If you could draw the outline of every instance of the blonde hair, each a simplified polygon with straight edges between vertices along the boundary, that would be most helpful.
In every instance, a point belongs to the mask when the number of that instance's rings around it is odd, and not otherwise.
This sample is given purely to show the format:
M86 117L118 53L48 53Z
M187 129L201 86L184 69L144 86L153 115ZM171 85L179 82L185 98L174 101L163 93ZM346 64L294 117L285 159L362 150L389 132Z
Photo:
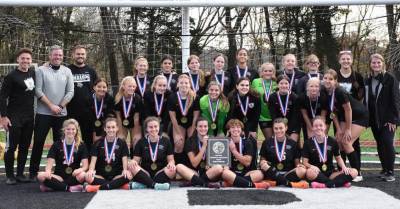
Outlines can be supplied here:
M320 83L320 81L318 77L313 77L309 79L306 84L306 95L309 96L309 86L313 83L317 83L319 87Z
M122 98L124 94L124 91L123 86L124 86L126 82L133 82L135 87L135 89L137 85L135 80L133 76L127 76L123 78L120 85L119 89L115 97L115 103L118 103Z
M206 83L205 79L205 75L203 70L201 69L199 69L199 77L200 75L199 81L199 85L200 87L204 87ZM200 64L200 58L196 55L190 55L187 61L187 65L189 65L192 60L194 59L198 61Z
M143 56L138 56L135 60L133 72L134 75L137 75L137 69L136 69L138 64L141 62L145 62L147 66L148 69L148 60Z
M308 64L311 62L319 62L319 58L314 54L310 54L305 60L304 64L303 65L303 70L304 68L307 72L309 71Z
M64 132L66 127L71 124L75 126L76 130L77 130L75 136L75 148L78 149L79 145L82 143L81 134L79 123L75 119L71 118L72 119L68 119L63 122L62 131L62 137L65 138L65 134Z
M167 81L167 78L165 76L161 75L157 75L156 78L155 76L151 86L151 92L155 92L156 83L160 80L164 80Z
M209 85L208 83L207 92L211 86L217 86L220 91L219 99L221 100L223 107L224 108L230 109L229 108L229 103L226 97L223 93L221 85L216 81L210 81Z
M349 50L343 50L339 52L338 56L338 60L340 60L341 56L345 55L349 55L353 60L353 56L351 51Z
M378 59L382 62L383 66L382 72L385 73L386 71L386 65L384 57L380 54L377 53L373 54L370 56L369 62L371 66L371 64L372 59ZM372 71L371 67L370 65L370 71Z
M284 65L284 63L288 57L293 57L295 61L295 66L297 66L297 59L295 55L290 53L289 53L285 55L284 55L282 59L282 65Z
M190 81L190 77L189 76L185 74L181 74L178 78L178 84L181 79L188 79L189 81L190 89L189 87L188 93L188 97L190 98L189 100L188 109L190 108L194 101L196 97L196 93L193 89L192 85ZM179 86L178 89L179 91Z
M160 127L160 119L158 117L152 116L150 116L146 118L143 123L144 129L144 130L147 134L147 127L148 123L153 121L157 122L159 127Z
M244 125L240 120L236 119L231 119L227 122L226 127L227 130L229 130L231 127L238 126L242 129L243 132L244 126Z
M275 66L271 63L268 62L264 63L260 66L259 70L259 74L260 73L264 70L269 67L271 67L273 72L272 79L272 80L276 80L276 70Z

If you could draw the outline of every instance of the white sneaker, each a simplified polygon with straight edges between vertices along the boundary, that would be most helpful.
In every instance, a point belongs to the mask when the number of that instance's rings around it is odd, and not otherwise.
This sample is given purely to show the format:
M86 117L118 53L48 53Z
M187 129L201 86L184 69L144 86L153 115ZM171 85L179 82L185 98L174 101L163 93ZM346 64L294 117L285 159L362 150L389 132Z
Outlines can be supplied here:
M351 181L355 182L359 182L363 181L363 176L359 175L360 176L357 176Z

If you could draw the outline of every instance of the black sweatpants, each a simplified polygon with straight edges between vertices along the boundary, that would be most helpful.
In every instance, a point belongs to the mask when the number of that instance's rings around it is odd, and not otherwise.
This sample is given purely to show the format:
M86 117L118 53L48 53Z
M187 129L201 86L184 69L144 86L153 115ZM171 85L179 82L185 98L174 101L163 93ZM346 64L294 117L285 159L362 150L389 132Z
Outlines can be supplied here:
M35 120L34 133L34 141L32 151L29 171L31 176L36 176L39 169L41 159L43 151L43 147L48 133L51 127L53 134L53 142L60 140L62 135L61 132L63 122L66 118L65 116L59 117L48 115L36 114Z
M379 128L372 126L371 129L375 139L377 143L377 149L382 168L386 172L392 172L393 174L394 167L395 157L394 138L395 132L390 131L388 127L389 126L386 126Z
M19 176L23 175L24 170L27 158L28 152L32 137L33 129L34 117L28 117L26 118L10 118L10 123L11 121L12 126L8 127L9 129L7 133L6 140L6 145L4 157L6 174L8 178L14 177L14 153L18 146L17 170L17 175Z

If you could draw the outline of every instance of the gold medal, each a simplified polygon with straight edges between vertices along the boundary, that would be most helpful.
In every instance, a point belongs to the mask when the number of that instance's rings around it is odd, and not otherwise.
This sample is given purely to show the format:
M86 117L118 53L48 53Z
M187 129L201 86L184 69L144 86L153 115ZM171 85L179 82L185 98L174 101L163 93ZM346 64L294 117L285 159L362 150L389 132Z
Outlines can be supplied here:
M327 165L325 164L323 164L321 168L323 172L324 170L324 172L327 171Z
M153 163L151 164L151 168L154 172L157 168L157 164L156 163Z
M217 127L216 123L212 123L211 125L211 129L215 130Z
M282 170L284 168L284 164L282 163L278 163L277 165L277 169L280 170Z
M124 119L123 122L123 123L124 126L128 126L129 124L129 120L128 119Z
M100 120L96 120L95 123L95 127L100 127L102 123L101 122Z
M71 175L73 171L72 167L66 167L65 169L65 173L69 175L70 173Z
M332 119L332 120L336 117L335 113L332 112L330 115L330 119Z
M244 117L243 119L243 123L246 123L248 119L246 118L248 117Z
M187 117L182 117L181 120L182 123L185 124L188 122L188 121Z
M205 162L201 162L200 164L200 168L204 169L206 165L206 163Z
M112 166L110 165L106 165L105 167L105 171L109 173L110 172L112 171Z
M237 169L241 171L245 168L244 167L243 165L239 163L237 166Z

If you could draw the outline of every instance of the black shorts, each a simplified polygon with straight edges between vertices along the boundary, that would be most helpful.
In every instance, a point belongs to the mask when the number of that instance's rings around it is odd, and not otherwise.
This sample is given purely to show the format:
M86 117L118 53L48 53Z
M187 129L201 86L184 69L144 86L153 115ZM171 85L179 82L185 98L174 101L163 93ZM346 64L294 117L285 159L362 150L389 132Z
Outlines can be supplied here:
M369 123L369 119L368 114L364 114L363 116L359 117L353 119L352 124L354 124L365 127L368 127Z
M273 127L273 122L271 121L259 121L259 123L260 129L271 128Z

